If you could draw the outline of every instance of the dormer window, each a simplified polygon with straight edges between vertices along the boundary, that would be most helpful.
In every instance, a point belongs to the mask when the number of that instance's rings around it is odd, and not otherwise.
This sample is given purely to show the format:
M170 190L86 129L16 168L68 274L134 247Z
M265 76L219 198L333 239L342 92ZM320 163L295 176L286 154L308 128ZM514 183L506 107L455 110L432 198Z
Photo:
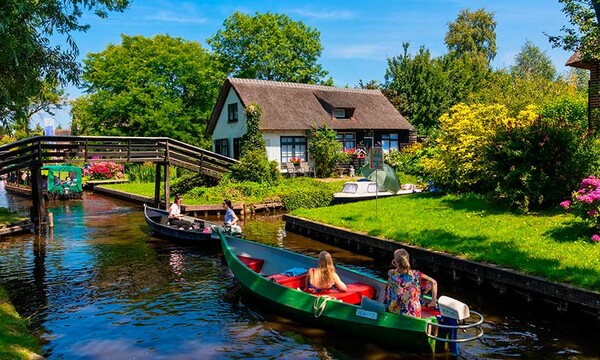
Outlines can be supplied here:
M347 118L346 115L346 109L342 108L335 108L334 110L333 108L333 113L334 117L339 119L343 119Z

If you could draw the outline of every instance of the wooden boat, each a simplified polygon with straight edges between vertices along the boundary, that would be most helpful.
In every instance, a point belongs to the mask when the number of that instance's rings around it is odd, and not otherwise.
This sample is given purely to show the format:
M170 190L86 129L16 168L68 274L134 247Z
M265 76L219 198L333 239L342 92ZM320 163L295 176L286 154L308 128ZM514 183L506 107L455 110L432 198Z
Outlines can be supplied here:
M371 200L371 199L387 197L396 195L395 193L384 190L378 187L376 182L367 180L359 180L355 181L345 182L342 191L334 193L333 198L333 203L346 203L365 200Z
M145 218L150 230L151 235L176 241L199 242L218 242L219 236L216 229L229 233L235 236L241 236L241 229L232 231L217 223L184 215L183 219L193 224L192 228L187 230L174 227L168 225L168 211L148 206L144 203L144 212Z
M220 234L223 254L232 272L243 289L256 300L256 303L266 307L271 311L302 321L314 326L329 329L371 342L412 352L427 353L452 352L457 353L459 343L475 340L483 335L482 327L483 317L474 311L470 311L466 305L443 295L438 301L441 313L433 309L423 308L423 318L419 318L386 312L382 303L387 282L337 265L336 269L341 278L347 285L347 292L332 290L317 295L303 291L306 277L306 269L317 266L317 259L282 249ZM458 321L464 321L467 325L457 325ZM458 330L467 331L458 337Z

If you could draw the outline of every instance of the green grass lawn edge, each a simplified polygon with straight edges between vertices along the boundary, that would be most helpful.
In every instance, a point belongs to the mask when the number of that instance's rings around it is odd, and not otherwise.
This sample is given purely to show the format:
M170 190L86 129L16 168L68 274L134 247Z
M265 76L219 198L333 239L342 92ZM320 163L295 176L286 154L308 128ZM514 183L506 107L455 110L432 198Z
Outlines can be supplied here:
M600 291L600 243L595 243L590 240L592 233L583 222L566 213L557 210L528 214L511 213L495 208L482 199L473 195L459 196L446 195L442 196L423 193L321 208L293 210L291 214L315 221L348 229L360 233L396 241L402 243L447 253L473 261L498 265L528 274L541 276L551 281L569 284L594 291Z
M41 346L36 337L32 335L28 328L24 319L20 317L11 303L5 290L0 287L0 359L43 359L40 355L41 351Z

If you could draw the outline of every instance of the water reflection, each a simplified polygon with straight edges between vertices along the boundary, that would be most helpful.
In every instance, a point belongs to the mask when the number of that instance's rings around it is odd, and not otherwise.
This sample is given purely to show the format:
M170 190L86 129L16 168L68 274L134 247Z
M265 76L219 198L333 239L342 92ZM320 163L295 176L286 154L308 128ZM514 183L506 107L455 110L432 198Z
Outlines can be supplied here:
M0 241L0 283L7 289L16 308L23 316L31 318L31 327L44 341L45 355L50 359L103 359L288 358L339 359L355 358L378 359L418 359L431 357L389 351L377 346L302 325L245 302L235 290L235 283L223 261L218 247L206 248L178 245L164 240L149 238L140 207L87 193L84 201L50 203L49 210L54 213L55 227L39 235L25 234ZM486 335L483 340L464 346L461 359L482 358L502 359L516 356L541 359L592 358L600 357L596 341L598 329L582 331L578 326L549 312L547 317L535 315L525 308L517 308L508 300L441 277L440 292L462 299L486 316ZM286 234L280 216L266 216L259 219L246 219L243 230L251 239L314 255L323 250L330 251L338 263L343 263L378 276L384 276L390 264L290 233ZM0 206L27 209L28 205L23 200L0 194Z

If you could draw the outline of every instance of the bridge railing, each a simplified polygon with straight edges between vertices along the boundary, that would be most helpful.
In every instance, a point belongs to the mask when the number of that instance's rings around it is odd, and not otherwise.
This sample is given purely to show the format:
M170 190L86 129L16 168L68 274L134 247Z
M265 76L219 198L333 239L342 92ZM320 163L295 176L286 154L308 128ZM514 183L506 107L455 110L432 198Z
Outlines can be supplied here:
M96 136L37 136L0 146L0 174L4 174L37 164L60 163L86 163L107 161L121 163L142 163L146 162L170 164L178 166L213 177L219 178L228 171L231 166L238 161L176 140L163 137L118 137Z

